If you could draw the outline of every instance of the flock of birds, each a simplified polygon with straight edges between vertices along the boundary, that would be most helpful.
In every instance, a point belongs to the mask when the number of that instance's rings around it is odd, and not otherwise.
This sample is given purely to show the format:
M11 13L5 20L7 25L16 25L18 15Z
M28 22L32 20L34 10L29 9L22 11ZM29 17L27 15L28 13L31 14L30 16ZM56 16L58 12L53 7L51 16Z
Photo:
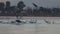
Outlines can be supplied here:
M26 24L28 22L24 21L16 20L15 21L11 21L3 22L5 21L0 21L1 24L13 24L17 25ZM36 24L38 22L36 21L29 21L29 24ZM45 23L50 24L52 23L49 21L45 20L44 19ZM52 22L53 25L55 23L53 22Z

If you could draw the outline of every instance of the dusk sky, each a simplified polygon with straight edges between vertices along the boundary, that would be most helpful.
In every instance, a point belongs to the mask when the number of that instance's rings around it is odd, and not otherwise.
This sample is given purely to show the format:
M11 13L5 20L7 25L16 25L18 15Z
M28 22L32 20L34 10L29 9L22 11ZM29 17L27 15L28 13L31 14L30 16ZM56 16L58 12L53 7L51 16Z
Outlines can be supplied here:
M60 7L60 0L22 0L23 1L26 5L27 6L32 6L30 7L34 6L31 4L34 3L38 5L38 6L49 7ZM0 2L4 2L9 1L11 2L11 5L17 5L18 2L21 1L21 0L0 0Z

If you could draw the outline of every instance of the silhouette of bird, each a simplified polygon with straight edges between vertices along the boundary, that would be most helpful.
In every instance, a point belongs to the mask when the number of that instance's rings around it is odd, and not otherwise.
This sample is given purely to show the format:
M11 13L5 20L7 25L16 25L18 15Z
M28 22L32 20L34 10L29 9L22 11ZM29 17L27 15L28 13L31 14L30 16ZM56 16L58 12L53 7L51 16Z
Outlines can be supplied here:
M33 4L32 2L33 6L37 7L37 6L34 2Z

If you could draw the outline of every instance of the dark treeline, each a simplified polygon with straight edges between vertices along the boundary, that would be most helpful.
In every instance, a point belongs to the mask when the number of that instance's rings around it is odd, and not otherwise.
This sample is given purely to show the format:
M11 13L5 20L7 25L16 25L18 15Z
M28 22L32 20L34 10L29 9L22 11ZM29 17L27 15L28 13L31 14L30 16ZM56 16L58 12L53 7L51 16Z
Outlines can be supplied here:
M0 16L17 16L15 15L24 16L37 16L50 17L60 17L60 8L50 8L38 7L35 5L36 7L33 8L33 9L30 7L28 7L24 9L22 8L26 7L26 6L23 1L19 1L17 4L17 6L10 6L11 2L10 4L10 1L6 1L5 5L4 2L0 2Z

